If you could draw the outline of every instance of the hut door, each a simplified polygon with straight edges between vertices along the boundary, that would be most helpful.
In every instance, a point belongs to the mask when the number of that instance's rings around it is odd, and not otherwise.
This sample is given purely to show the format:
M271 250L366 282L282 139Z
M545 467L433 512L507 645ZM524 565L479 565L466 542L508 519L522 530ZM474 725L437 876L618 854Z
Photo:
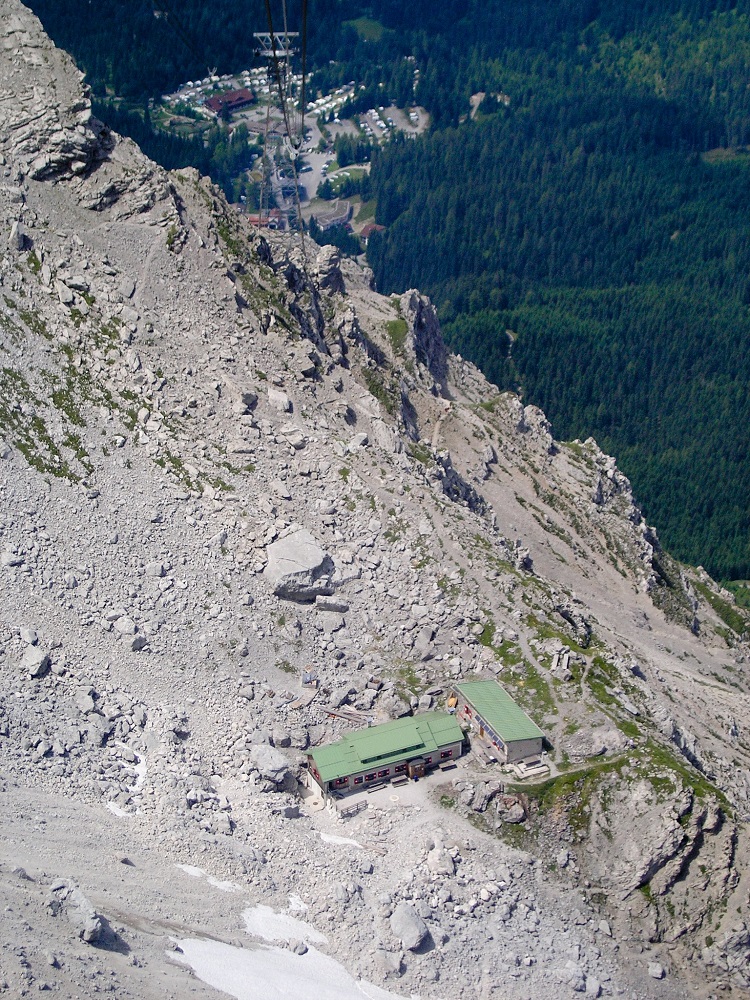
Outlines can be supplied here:
M418 758L408 763L408 773L410 778L420 778L425 776L425 762L422 758Z

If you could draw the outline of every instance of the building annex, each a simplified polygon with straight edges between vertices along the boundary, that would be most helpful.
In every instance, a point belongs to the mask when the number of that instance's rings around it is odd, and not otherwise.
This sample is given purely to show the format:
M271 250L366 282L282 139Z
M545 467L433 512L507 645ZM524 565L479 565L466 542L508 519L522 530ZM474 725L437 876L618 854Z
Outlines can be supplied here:
M541 754L544 736L540 729L501 686L494 679L455 684L448 701L449 708L453 708L460 723L469 728L472 738L480 738L505 763L514 763Z

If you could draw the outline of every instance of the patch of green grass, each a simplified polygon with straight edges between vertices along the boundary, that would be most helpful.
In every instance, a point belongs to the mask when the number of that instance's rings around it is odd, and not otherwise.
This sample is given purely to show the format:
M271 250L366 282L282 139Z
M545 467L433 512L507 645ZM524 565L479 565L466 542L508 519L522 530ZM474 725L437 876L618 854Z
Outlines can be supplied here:
M378 402L380 402L389 414L394 414L397 408L396 404L395 391L392 386L389 388L385 383L381 375L376 371L369 368L363 368L363 377L368 390Z
M583 654L592 640L585 646L582 645L561 629L556 628L548 622L542 622L533 614L529 614L526 620L529 627L533 629L540 640L555 638L568 647L571 651Z
M175 473L188 489L194 488L194 484L186 469L183 461L180 456L176 455L167 449L162 458L155 461L164 468L168 463L174 475Z
M608 706L615 706L619 704L615 696L609 692L609 687L618 683L619 677L614 667L600 656L595 656L586 677L586 682L599 703Z
M399 695L407 701L413 695L419 695L424 691L426 684L424 680L417 674L414 662L405 660L401 660L397 662L395 674L396 674L396 690Z
M357 213L356 220L360 224L375 218L377 203L376 199L372 199L368 201L361 203L360 207Z
M504 677L503 683L507 687L512 688L513 697L531 716L544 717L558 714L558 709L547 681L529 660L523 660L523 676Z
M25 335L25 331L8 315L4 312L0 312L0 329L4 331L13 343L17 344L21 343ZM6 302L7 305L7 297Z
M37 275L41 270L42 265L35 251L31 250L28 254L26 260L30 270L33 274Z
M658 579L658 585L650 592L654 605L662 610L669 620L674 621L689 627L693 620L693 609L691 601L682 584L679 564L662 549L652 558L652 564Z
M221 240L231 255L241 259L245 252L246 247L242 239L242 235L236 226L232 226L226 217L216 215L215 220L216 230Z
M643 757L653 765L674 771L693 792L698 800L713 796L721 803L723 809L730 816L732 812L731 807L726 795L711 782L700 772L693 768L682 758L678 756L661 744L649 739L646 744Z
M53 339L43 318L37 312L30 310L21 310L18 315L22 321L30 331L49 340Z
M579 461L589 466L593 466L593 460L587 448L578 440L568 442L564 442L564 446L568 451L568 452Z
M475 822L472 824L486 832L491 832L507 845L517 850L527 850L533 848L533 836L525 823L501 823L496 831L490 831L486 820L474 813L478 820L482 821L481 825ZM472 815L468 818L472 822Z
M43 473L48 473L71 482L77 482L82 478L73 471L50 434L42 417L27 410L41 406L41 401L32 391L28 383L19 371L3 367L0 371L0 426L7 441L21 453L29 465Z
M515 667L523 661L523 652L517 644L510 640L504 640L499 644L495 644L496 625L488 615L488 619L478 637L481 645L492 650L498 660L508 667Z
M122 326L122 321L115 317L107 321L101 323L92 330L92 337L96 346L102 349L111 347L115 345L119 342L119 331Z
M479 640L481 645L488 648L493 648L493 642L496 629L494 622L490 621L485 624L481 633L479 636Z
M589 807L590 800L604 777L620 771L627 762L623 760L598 762L585 768L552 778L537 785L524 786L523 790L529 799L535 799L542 822L546 815L561 808L565 811L570 825L575 832L581 834L587 830L590 816Z
M354 19L342 22L347 26L352 27L363 41L372 42L377 42L381 39L385 29L382 23L370 17L364 16Z
M384 538L392 544L402 538L406 532L407 528L406 522L402 519L394 517L394 521L384 532Z
M740 609L713 592L703 581L694 580L693 583L696 589L727 626L740 637L748 630L748 618Z
M67 433L63 439L63 445L73 451L76 458L89 475L94 472L94 467L79 435L72 433Z
M497 646L492 647L497 657L505 666L512 667L520 664L523 660L523 653L520 647L516 643L511 640L505 640Z
M409 445L409 453L412 458L424 466L432 465L432 454L428 447L418 442L414 442Z
M742 580L737 580L733 581L722 581L722 588L729 590L732 594L738 607L748 610L750 610L750 582Z
M408 325L405 319L399 318L389 321L386 325L386 332L392 348L395 354L402 355L404 352L408 330Z
M232 492L236 489L232 484L228 483L221 477L207 477L206 481L216 490L227 492Z
M637 739L641 734L640 728L634 719L622 719L620 720L616 720L616 724L620 731L631 739Z
M82 427L85 426L85 422L78 408L70 388L70 384L64 386L53 390L51 394L51 398L54 406L64 414L72 424Z
M460 583L452 583L446 575L443 575L437 579L437 585L442 592L453 598L458 596L462 589Z

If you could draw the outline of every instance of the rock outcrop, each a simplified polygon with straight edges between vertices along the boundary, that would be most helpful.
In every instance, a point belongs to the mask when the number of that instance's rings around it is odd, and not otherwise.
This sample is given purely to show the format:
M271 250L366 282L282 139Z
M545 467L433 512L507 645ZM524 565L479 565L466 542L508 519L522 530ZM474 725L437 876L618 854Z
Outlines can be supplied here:
M404 293L399 300L402 313L407 325L406 345L407 355L414 357L418 367L422 367L438 386L442 386L446 379L448 367L446 346L441 333L436 311L430 300L413 289Z

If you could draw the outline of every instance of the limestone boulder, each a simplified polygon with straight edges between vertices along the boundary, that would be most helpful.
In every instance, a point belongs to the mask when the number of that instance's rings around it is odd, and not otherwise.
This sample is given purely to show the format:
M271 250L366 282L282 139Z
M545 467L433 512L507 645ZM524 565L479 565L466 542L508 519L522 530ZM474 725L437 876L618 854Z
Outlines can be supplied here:
M282 785L291 769L288 759L279 751L268 745L260 744L253 747L250 752L250 763L256 769L262 777L276 785Z
M22 671L26 673L31 678L38 678L43 676L48 670L50 666L50 658L47 651L37 646L30 646L25 651L21 660L20 666Z
M427 865L429 869L433 874L451 876L455 873L455 865L453 859L447 850L441 846L436 846L427 854Z
M316 541L312 534L306 529L300 529L270 544L266 550L268 562L263 574L276 596L297 601L312 601L319 595L330 595L333 591L332 579L335 568L332 558Z
M419 949L429 937L429 930L425 922L411 905L402 901L395 908L390 918L391 929L395 936L400 942L403 948L413 951Z

